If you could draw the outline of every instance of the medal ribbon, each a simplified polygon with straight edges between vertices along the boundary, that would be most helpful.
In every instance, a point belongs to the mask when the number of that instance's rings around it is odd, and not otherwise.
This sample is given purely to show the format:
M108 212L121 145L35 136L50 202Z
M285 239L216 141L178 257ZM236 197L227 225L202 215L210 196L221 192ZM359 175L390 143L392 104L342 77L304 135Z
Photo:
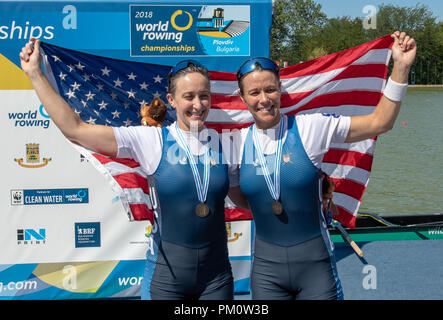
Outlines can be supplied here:
M260 143L257 132L256 125L254 124L252 129L253 133L253 139L254 145L257 150L257 152L263 173L269 190L273 199L278 200L280 196L280 166L282 149L283 127L283 117L281 114L280 125L278 135L277 139L278 139L276 155L274 166L274 183L272 182L266 161L263 152L261 148Z
M191 153L190 149L183 136L181 130L178 125L176 121L176 129L177 135L185 152L192 170L193 175L199 201L201 202L205 202L207 197L208 190L209 184L210 171L209 166L209 147L206 148L204 159L204 174L203 185L202 185L196 162L194 157Z

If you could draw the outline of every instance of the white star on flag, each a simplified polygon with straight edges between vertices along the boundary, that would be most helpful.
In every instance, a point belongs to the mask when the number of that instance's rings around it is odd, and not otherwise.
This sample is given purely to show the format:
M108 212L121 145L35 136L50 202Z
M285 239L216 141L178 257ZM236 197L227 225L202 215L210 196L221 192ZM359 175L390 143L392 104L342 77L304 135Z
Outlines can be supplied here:
M164 78L160 77L160 75L157 75L154 79L155 83L161 83L161 80Z
M130 91L127 91L128 95L128 98L134 98L135 100L135 94L136 92L131 89Z
M106 75L109 76L111 71L112 70L107 69L106 65L104 69L101 69L102 73L102 76Z
M121 112L120 112L117 110L116 110L110 114L114 115L113 116L113 119L118 118L119 118Z
M74 91L77 90L79 90L80 84L76 83L78 82L73 82L75 83L70 86L72 86Z
M137 76L133 73L131 71L131 74L127 75L129 80L135 80Z
M122 87L123 80L122 82L118 77L115 81L114 79L114 86L117 87Z

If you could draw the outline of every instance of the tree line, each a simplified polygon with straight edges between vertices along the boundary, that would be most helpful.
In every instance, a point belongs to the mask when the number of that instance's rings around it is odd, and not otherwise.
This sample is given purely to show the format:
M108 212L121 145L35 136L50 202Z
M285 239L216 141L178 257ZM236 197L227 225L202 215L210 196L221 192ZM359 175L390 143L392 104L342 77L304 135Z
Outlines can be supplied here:
M273 19L271 31L270 52L271 58L282 63L286 61L289 66L295 64L349 48L389 34L396 30L404 31L416 39L418 47L416 59L411 69L409 82L413 84L443 84L443 22L437 20L432 11L428 6L418 3L411 7L386 4L367 8L365 17L352 18L348 16L329 18L322 11L321 5L312 0L275 0L273 7Z

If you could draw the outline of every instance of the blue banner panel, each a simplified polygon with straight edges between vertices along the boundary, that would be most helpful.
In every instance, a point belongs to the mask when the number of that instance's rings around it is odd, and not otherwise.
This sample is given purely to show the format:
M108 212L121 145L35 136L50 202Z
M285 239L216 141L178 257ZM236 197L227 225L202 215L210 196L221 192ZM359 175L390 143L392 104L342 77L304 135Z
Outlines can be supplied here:
M33 37L52 44L71 49L112 58L168 65L173 65L180 58L197 56L211 70L234 72L245 59L252 56L269 56L269 38L272 8L271 0L241 1L170 1L82 1L53 1L49 2L39 1L0 1L0 34L1 54L19 66L18 51L26 41Z

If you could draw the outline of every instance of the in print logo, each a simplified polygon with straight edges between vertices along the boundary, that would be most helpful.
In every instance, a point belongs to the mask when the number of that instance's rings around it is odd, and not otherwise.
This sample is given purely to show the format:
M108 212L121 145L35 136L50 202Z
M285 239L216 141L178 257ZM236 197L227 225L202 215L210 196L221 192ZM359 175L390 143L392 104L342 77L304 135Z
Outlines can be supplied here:
M34 245L45 244L46 242L46 228L32 229L28 228L30 229L17 229L17 244L20 245Z

